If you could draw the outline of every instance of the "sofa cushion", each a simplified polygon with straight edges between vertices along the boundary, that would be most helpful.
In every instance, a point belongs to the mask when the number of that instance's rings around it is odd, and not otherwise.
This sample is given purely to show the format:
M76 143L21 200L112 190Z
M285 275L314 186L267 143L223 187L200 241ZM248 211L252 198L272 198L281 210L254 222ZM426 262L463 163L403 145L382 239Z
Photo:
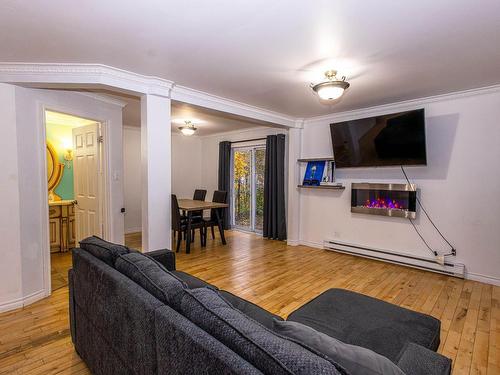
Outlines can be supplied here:
M206 287L210 287L214 289L218 289L216 287L206 282L205 281L194 276L182 271L171 271L173 275L180 279L186 283L189 289L192 289Z
M257 305L252 303L229 292L225 291L220 291L219 294L223 298L228 302L235 308L264 326L270 329L273 329L273 324L274 320L282 321L283 319L277 315L275 315Z
M208 288L185 290L181 303L181 313L194 323L251 363L261 371L265 373L278 375L285 374L347 374L342 368L331 362L323 355L309 350L301 345L274 333L233 307L220 296L218 292Z
M145 253L145 255L157 261L164 266L167 270L172 271L174 271L176 267L175 252L172 251L167 249L162 249L158 250L152 251Z
M440 321L430 316L403 308L368 296L342 289L330 289L325 292L290 314L287 320L301 323L346 343L363 347L370 349L388 358L395 363L401 350L407 342L413 342L432 350L436 351L439 345L440 327Z
M266 310L246 300L226 291L219 291L220 295L235 308L272 330L273 326L273 319L282 320L282 318L269 312ZM212 289L219 290L216 286L212 285L201 279L182 271L171 271L172 274L186 283L189 289L208 287Z
M404 371L406 375L447 375L451 374L451 368L452 360L440 354L413 343L408 343L403 349L400 357L397 363L400 368Z
M347 344L302 324L296 322L274 321L274 331L282 335L297 340L312 348L324 354L334 361L342 366L352 375L406 375L398 367L387 358L368 349L353 345Z
M164 303L176 309L180 308L180 300L183 290L188 287L185 283L163 267L160 263L140 253L135 252L120 256L115 263L115 268L120 272L134 281Z
M79 244L81 248L87 251L97 258L103 261L112 267L114 267L115 260L121 255L129 253L130 251L128 247L106 241L96 236L92 236L82 240Z

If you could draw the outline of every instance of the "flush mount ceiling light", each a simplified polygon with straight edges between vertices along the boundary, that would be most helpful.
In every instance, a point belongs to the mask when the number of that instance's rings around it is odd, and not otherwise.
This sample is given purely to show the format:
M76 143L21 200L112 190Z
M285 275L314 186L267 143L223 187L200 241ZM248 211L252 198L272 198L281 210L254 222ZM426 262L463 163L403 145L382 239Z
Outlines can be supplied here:
M325 72L325 76L328 80L315 85L311 84L312 91L316 92L320 98L324 100L334 100L340 98L343 94L346 89L351 85L346 81L346 77L344 76L340 79L337 78L337 71L333 70L329 70Z
M184 121L185 125L178 128L181 130L182 134L186 136L190 136L194 134L195 133L197 129L194 125L190 120L186 120Z

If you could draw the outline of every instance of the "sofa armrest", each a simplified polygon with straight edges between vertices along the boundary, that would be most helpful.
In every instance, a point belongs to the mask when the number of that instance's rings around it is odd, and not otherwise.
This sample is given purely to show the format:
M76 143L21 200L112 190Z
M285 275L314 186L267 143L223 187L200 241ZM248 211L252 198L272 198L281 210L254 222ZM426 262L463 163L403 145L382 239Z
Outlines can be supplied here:
M69 297L69 312L70 330L72 342L75 343L76 335L75 309L74 294L74 290L73 269L69 269L68 271L68 275Z
M145 253L144 254L149 257L157 261L164 266L167 270L172 271L176 270L175 253L170 250L166 249L160 249L162 250L157 250Z
M451 366L452 362L449 358L414 343L407 343L404 348L397 363L398 367L407 375L447 375L451 374Z

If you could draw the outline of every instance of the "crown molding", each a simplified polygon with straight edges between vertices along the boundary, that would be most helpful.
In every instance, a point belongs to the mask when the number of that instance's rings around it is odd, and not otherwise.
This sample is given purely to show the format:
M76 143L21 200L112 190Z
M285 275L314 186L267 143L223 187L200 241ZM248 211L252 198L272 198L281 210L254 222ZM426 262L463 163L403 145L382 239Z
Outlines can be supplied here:
M94 99L111 105L118 106L123 109L128 103L124 101L105 95L89 92L74 92L74 93Z
M100 64L48 63L0 63L0 81L4 83L49 85L50 87L65 86L85 88L92 87L110 87L117 88L123 91L144 94L156 95L166 97L170 97L170 92L174 84L173 82L161 78L143 75L120 69Z
M304 128L305 120L304 118L299 118L295 120L295 125L294 127L298 129L302 129Z
M369 107L314 117L306 118L303 125L325 124L325 122L342 121L347 121L359 118L375 116L397 111L411 110L432 103L441 102L474 96L500 92L500 85L495 85L484 87L460 91L438 95L414 99L387 104Z
M285 132L287 133L289 128L283 128L268 126L270 127L262 126L257 126L236 130L231 130L225 131L204 135L198 136L203 139L222 137L229 137L233 135L242 136L248 133L258 132L263 133L262 136L274 134L279 134ZM234 140L239 140L238 138Z
M276 112L264 109L229 99L214 95L179 85L174 85L172 90L171 99L191 104L196 105L234 114L241 116L268 122L272 124L276 124L288 127L295 127L295 118Z
M191 104L242 116L288 127L295 127L295 118L282 114L204 92L175 84L174 82L157 77L143 75L136 73L100 64L50 63L24 63L0 63L0 82L18 84L24 84L35 87L44 88L93 88L104 87L118 89L122 91L142 95L146 94L166 97Z
M157 77L144 75L100 64L50 63L0 63L0 82L25 85L42 88L87 88L109 87L119 91L133 93L137 95L156 95L191 104L258 120L290 128L302 128L306 125L322 123L330 121L341 121L386 113L397 110L413 109L430 103L492 93L500 91L500 85L496 85L404 101L314 117L304 118L297 118L218 96L176 84L171 81ZM110 104L120 105L119 101L104 99L104 96L92 93L86 93L98 100L105 101Z

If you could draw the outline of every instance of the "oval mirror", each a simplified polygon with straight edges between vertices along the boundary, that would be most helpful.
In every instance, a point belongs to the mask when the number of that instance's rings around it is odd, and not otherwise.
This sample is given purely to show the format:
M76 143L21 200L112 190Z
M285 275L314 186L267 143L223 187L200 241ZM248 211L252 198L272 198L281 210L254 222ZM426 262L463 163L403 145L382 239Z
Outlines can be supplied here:
M46 147L47 169L48 187L48 191L49 197L53 198L48 200L60 200L61 198L54 193L54 189L57 187L61 180L64 169L64 164L59 162L57 153L55 149L50 142L47 142Z

